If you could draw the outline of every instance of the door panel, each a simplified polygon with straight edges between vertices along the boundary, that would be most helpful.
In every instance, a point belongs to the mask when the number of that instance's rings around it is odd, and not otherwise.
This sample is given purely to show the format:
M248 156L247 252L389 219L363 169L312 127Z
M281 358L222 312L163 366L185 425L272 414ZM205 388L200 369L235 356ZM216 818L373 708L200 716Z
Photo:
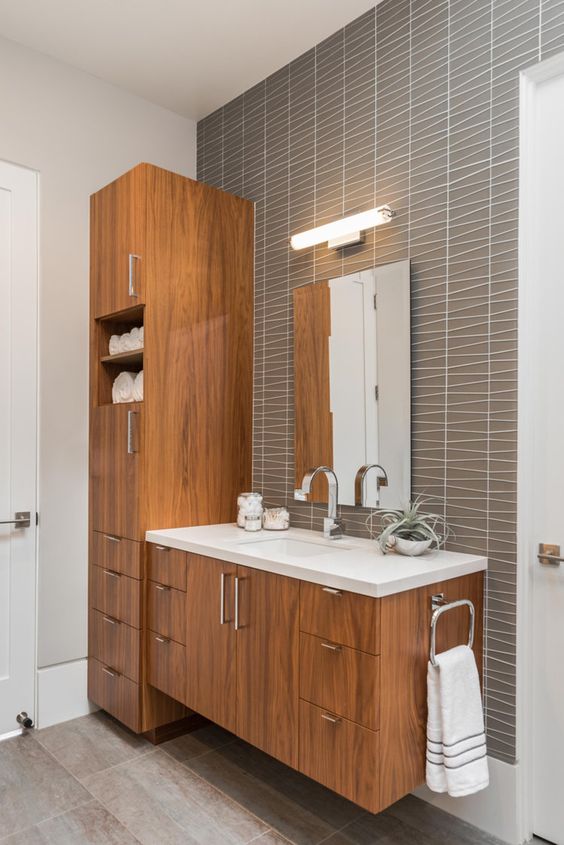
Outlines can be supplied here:
M37 346L37 173L0 161L0 517L1 521L12 520L16 511L30 511L30 527L0 524L0 736L17 729L16 715L23 710L34 719L36 565L35 560L36 525L36 399L37 377L36 368Z
M239 628L237 632L237 724L239 736L272 756L293 767L298 765L299 629L299 581L289 578L239 566L238 570L239 616Z
M237 633L234 628L232 611L234 579L237 566L206 557L190 554L188 559L187 604L187 620L186 631L188 676L187 683L187 705L228 730L235 731L237 726L236 693L236 639ZM222 604L221 598L224 589L223 617L221 614Z
M144 532L140 521L139 504L140 500L143 405L138 403L93 407L91 411L91 465L90 469L91 485L91 527L96 531L133 540L144 540Z

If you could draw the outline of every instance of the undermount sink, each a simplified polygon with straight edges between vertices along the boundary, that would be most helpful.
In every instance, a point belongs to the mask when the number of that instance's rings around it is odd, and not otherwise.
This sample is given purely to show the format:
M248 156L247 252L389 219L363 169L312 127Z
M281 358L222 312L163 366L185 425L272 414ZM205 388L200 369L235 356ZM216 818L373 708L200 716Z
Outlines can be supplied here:
M291 538L266 538L254 541L242 541L236 545L246 553L260 555L268 554L281 555L301 558L332 553L336 551L349 551L351 547L338 544L336 540L325 543L318 543L314 541L304 541Z

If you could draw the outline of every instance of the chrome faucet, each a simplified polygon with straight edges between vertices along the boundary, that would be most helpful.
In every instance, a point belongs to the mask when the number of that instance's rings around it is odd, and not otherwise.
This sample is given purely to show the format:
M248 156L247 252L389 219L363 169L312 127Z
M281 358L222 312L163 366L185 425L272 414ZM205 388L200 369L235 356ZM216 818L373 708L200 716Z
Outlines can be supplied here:
M343 534L343 524L341 520L337 518L338 496L338 479L333 469L326 466L320 466L309 470L305 473L302 483L301 490L295 492L307 495L310 493L312 482L319 473L325 474L328 484L328 514L323 523L323 533L326 538L331 539L341 538Z
M377 469L377 491L378 495L381 487L388 486L388 477L386 472L382 466L378 464L368 464L360 467L355 478L355 506L365 507L366 498L365 479L369 471L372 469ZM379 504L379 496L378 501Z

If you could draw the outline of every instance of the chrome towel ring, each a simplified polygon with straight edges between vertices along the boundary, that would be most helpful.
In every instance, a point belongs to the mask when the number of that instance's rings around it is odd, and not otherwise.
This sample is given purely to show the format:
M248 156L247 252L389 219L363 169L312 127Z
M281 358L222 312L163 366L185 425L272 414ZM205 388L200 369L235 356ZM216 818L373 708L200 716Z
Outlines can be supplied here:
M436 626L439 619L442 614L457 607L467 606L470 614L468 647L473 648L475 629L475 608L472 602L466 598L452 602L443 604L435 609L432 614L431 623L430 661L433 666L437 667L436 658Z

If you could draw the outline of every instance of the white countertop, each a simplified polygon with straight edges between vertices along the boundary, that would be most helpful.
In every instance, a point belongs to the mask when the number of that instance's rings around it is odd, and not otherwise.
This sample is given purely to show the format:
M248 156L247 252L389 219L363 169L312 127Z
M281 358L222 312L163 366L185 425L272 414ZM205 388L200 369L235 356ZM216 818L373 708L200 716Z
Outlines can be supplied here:
M321 533L295 528L279 532L260 531L255 533L245 532L234 524L217 525L147 531L145 539L149 542L323 585L374 597L381 597L481 571L487 569L487 559L481 556L443 551L428 552L419 557L408 557L393 553L383 555L375 541L347 536L337 540L325 540ZM290 540L301 543L315 544L312 556L283 553L269 541Z

